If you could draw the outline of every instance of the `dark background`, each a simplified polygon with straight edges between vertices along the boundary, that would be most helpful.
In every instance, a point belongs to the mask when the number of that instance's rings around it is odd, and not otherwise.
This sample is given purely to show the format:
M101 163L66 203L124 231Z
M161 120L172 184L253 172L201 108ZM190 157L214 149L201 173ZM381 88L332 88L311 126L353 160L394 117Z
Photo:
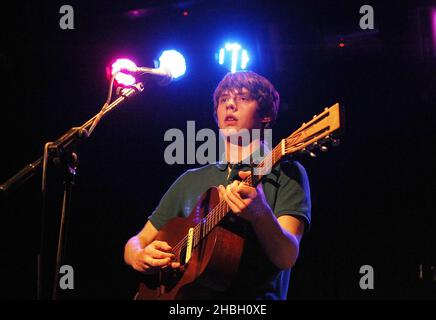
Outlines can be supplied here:
M434 194L435 186L435 157L436 45L433 41L429 1L305 1L282 3L275 1L167 1L24 2L2 5L0 63L3 93L0 113L1 183L41 155L44 143L55 139L71 127L80 125L98 112L106 97L108 84L105 68L117 57L130 57L140 65L153 67L153 60L163 48L179 49L187 58L188 72L183 79L164 88L147 81L145 91L101 122L91 138L77 149L80 163L74 194L65 263L74 267L75 289L61 293L63 299L131 299L136 287L136 274L123 263L123 247L128 238L140 230L161 197L177 176L191 166L165 164L163 154L168 143L163 140L165 130L179 128L186 133L186 120L196 120L196 128L215 128L212 112L212 92L226 71L215 63L214 54L227 39L237 39L250 49L252 60L249 68L271 79L281 95L282 106L273 135L275 144L324 108L339 102L346 107L346 129L340 146L314 159L301 159L311 181L313 225L302 242L300 258L293 270L288 299L435 299L436 257ZM6 299L36 299L36 255L39 249L41 210L40 173L9 196L1 198L0 268L1 298ZM53 249L60 208L62 184L52 167L48 197L49 209L47 247ZM64 3L74 6L75 30L61 30L59 9ZM373 5L375 15L375 30L361 30L359 8L365 4ZM360 290L361 265L372 265L375 273L375 290ZM141 14L135 18L129 12L140 9Z

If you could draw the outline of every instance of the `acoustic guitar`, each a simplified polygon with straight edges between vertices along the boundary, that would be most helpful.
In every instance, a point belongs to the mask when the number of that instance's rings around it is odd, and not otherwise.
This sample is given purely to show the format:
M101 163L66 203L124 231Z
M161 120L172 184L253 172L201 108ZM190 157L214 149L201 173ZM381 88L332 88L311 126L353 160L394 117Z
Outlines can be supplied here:
M177 217L170 220L158 233L156 240L166 241L172 248L172 252L175 256L175 260L181 264L180 269L162 268L153 274L145 275L135 299L158 300L164 300L183 299L190 295L189 291L205 288L215 291L225 291L230 285L238 269L244 247L244 233L236 228L230 228L224 222L226 217L232 217L229 206L224 200L220 201L218 187L212 187L204 193L188 217ZM336 137L342 121L339 102L332 106L302 125L288 137L282 140L257 166L256 174L248 176L243 182L253 186L257 185L273 166L286 156L302 153L314 156L315 149L327 151L327 142L337 146L338 141Z

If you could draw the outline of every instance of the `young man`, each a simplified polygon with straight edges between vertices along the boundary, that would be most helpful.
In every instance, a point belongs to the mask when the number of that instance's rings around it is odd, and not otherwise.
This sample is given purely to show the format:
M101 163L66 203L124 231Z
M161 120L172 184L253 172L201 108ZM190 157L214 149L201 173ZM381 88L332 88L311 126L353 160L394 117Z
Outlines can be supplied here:
M226 291L210 295L209 298L239 299L286 299L290 276L290 270L297 260L300 242L304 232L310 224L310 192L307 176L303 167L297 162L283 162L273 167L271 171L256 188L239 181L250 174L250 161L246 161L258 148L268 148L262 140L252 135L252 139L247 143L243 143L238 139L231 139L231 135L246 129L264 129L270 127L276 119L279 105L279 95L271 83L265 78L253 72L244 72L228 73L219 84L214 93L214 113L218 126L224 137L226 160L186 172L177 179L166 193L142 230L128 241L125 247L125 262L138 271L145 272L161 267L179 268L179 263L175 261L170 247L167 243L154 240L159 230L174 216L188 216L202 194L212 186L218 186L221 198L227 202L233 214L238 215L250 226L238 274L230 288Z

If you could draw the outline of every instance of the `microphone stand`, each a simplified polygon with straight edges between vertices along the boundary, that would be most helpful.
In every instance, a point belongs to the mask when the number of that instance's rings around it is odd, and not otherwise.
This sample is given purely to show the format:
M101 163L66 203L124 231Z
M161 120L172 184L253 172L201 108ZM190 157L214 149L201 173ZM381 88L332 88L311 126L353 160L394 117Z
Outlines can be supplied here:
M79 127L73 127L58 139L53 142L47 142L44 147L44 155L33 162L27 165L0 186L0 192L6 195L17 188L29 179L42 168L42 184L41 188L42 196L42 231L40 252L37 263L37 296L38 300L42 299L43 292L42 277L42 261L41 254L43 253L45 209L47 165L50 159L56 164L63 166L64 176L63 180L64 188L61 216L57 248L55 274L53 283L52 300L57 299L59 283L59 270L62 265L65 253L67 224L70 208L71 195L77 168L77 155L71 150L83 140L89 137L91 128L92 131L95 118L101 118L105 115L110 112L127 99L136 95L144 90L143 84L139 81L137 84L120 90L119 97L100 112Z

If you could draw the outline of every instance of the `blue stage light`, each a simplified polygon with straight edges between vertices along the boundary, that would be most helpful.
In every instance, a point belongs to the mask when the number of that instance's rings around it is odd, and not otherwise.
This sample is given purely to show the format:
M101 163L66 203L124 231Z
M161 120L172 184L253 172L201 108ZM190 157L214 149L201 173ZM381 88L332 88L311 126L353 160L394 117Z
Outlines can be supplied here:
M221 48L219 52L219 64L221 64L221 66L224 62L225 50L224 48Z
M170 71L172 75L173 78L176 79L182 76L186 73L186 63L185 59L182 54L175 50L166 50L164 51L163 51L159 58L159 68L164 68Z
M247 65L250 60L247 50L242 47L239 43L226 43L224 47L219 50L218 58L218 62L220 65L224 65L233 73L239 70L243 70L247 68Z
M242 50L241 61L241 69L246 69L247 65L249 61L249 59L248 55L247 50L243 49L245 50Z

